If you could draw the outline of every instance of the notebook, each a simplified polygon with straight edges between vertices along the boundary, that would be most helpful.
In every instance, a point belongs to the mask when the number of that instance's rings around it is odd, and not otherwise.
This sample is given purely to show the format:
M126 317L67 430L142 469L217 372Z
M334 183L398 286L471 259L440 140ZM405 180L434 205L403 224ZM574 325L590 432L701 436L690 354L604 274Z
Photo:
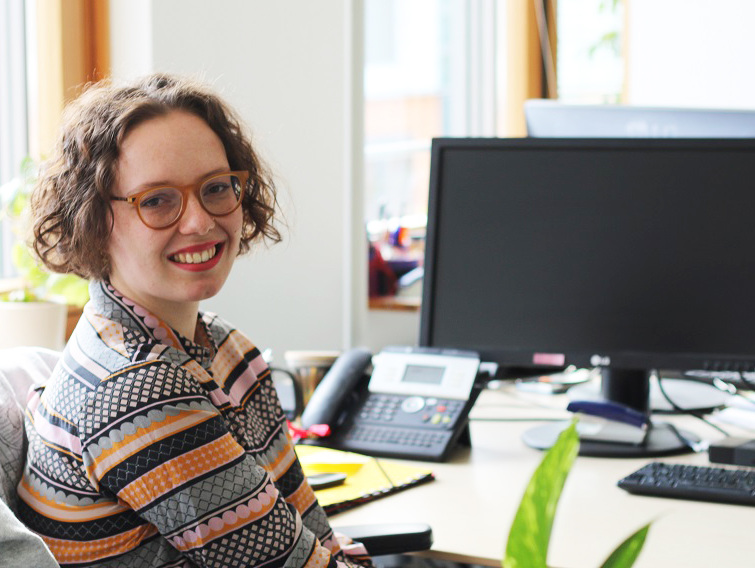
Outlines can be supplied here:
M308 445L296 445L296 451L306 475L323 472L330 468L334 472L343 472L348 474L344 483L338 486L317 490L316 495L320 504L329 516L352 508L361 504L378 499L433 480L434 476L432 470L426 467L410 465L391 460L366 456L354 453ZM332 468L322 465L332 463Z

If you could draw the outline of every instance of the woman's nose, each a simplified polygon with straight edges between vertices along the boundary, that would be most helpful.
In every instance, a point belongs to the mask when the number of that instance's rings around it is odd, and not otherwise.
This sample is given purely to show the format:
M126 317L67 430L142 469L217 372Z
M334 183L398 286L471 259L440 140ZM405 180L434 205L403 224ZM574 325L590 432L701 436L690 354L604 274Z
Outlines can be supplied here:
M205 210L200 203L196 195L189 195L185 210L179 224L179 229L181 233L188 234L196 233L197 234L205 234L211 230L215 224L214 217Z

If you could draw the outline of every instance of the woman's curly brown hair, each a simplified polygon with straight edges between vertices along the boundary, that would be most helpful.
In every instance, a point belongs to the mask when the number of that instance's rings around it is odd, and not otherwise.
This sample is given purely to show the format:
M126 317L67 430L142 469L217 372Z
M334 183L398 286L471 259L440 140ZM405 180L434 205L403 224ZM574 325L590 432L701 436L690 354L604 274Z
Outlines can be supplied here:
M204 86L186 78L163 74L153 74L126 86L116 86L108 81L93 84L65 110L61 135L52 156L44 165L32 196L33 236L34 250L46 266L55 272L74 273L85 278L100 280L108 278L110 267L107 244L112 228L111 198L121 145L129 132L140 123L176 110L188 111L203 119L220 139L224 147L231 170L249 172L249 179L242 201L243 223L239 255L245 253L256 238L266 238L276 243L282 238L273 223L277 206L275 188L270 173L257 155L236 114L219 97Z

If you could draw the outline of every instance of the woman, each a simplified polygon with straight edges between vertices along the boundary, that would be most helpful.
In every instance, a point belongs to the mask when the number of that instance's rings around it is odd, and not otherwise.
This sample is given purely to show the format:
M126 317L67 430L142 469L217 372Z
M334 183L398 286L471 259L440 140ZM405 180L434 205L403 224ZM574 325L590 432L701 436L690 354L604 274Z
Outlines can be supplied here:
M176 566L332 566L346 560L296 458L266 363L247 338L217 316L199 311L199 302L218 293L237 258L257 239L280 240L273 223L276 196L271 180L231 110L213 93L185 79L155 74L128 86L94 85L67 110L60 141L40 180L33 199L35 249L49 268L90 278L90 300L50 381L36 392L28 407L26 426L29 439L28 465L19 488L21 519L43 538L61 565Z

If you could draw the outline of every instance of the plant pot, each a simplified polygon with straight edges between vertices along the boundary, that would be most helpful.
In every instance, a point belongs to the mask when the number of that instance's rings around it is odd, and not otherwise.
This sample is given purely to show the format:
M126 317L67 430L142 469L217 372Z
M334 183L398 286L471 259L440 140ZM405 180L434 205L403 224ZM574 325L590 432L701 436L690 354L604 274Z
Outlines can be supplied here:
M0 302L0 348L5 348L21 346L36 346L59 350L64 347L68 307L66 305L52 302Z

